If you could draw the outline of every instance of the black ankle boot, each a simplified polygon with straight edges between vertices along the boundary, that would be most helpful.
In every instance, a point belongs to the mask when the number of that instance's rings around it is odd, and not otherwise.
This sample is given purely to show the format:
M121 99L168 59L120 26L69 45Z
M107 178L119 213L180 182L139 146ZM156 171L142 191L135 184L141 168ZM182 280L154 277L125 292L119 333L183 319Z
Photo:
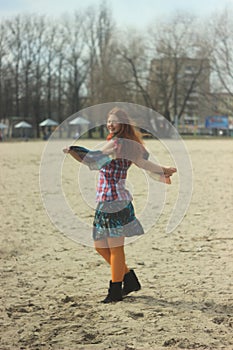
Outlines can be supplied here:
M122 295L125 296L134 291L137 291L141 289L141 286L135 273L134 270L131 269L126 275L125 273L124 280L124 284L122 292Z
M108 294L106 298L101 302L105 303L108 303L120 301L122 300L122 282L114 282L110 281L109 289L108 290Z

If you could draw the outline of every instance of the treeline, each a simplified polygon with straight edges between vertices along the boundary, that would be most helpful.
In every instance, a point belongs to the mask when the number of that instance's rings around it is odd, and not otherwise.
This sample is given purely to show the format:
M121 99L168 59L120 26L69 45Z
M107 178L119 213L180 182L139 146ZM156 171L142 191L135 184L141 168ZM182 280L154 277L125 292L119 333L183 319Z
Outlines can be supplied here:
M31 15L20 15L2 20L0 24L0 120L10 119L16 116L29 121L37 128L37 136L39 136L39 122L46 118L51 118L56 120L60 123L70 115L90 105L113 101L131 102L144 105L157 110L156 99L151 88L152 84L160 84L160 92L164 81L154 81L150 73L151 61L155 58L165 57L177 63L180 57L191 57L203 60L209 59L211 74L211 91L225 91L233 95L233 22L231 12L228 8L220 14L211 14L209 18L201 19L185 13L176 13L171 17L161 20L157 20L142 32L132 29L120 28L116 25L110 9L103 3L96 7L89 7L82 11L78 11L70 15L61 16L55 20L45 16ZM168 116L172 119L174 114L174 107L169 99L177 83L179 76L177 71L173 81L170 85L171 93L164 93L164 103L159 112ZM178 115L180 105L184 106L185 101L181 101L175 107ZM166 92L167 86L163 86Z

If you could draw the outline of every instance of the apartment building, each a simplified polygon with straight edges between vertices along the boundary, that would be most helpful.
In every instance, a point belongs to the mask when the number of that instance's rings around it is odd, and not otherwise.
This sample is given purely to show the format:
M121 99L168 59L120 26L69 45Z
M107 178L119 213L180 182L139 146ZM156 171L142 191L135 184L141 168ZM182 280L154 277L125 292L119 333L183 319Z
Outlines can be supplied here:
M210 72L209 61L206 59L201 59L185 57L174 58L168 57L165 58L153 59L151 63L148 89L155 109L164 116L169 115L173 123L177 117L180 124L190 124L195 120L198 124L203 124L206 116L210 113L211 100L210 89Z

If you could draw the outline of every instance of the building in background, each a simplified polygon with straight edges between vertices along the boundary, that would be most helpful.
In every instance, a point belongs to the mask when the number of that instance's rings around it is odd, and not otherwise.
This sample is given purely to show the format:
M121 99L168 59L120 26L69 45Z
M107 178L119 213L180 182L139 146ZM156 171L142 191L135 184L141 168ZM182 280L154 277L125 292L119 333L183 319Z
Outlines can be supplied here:
M179 124L180 128L187 129L187 130L199 127L204 127L205 123L205 117L211 113L210 75L210 67L208 59L203 59L184 57L170 57L170 56L152 60L150 70L148 90L156 110L167 118L176 125Z
M212 95L212 114L215 115L226 115L232 117L233 115L233 95L228 93L215 93L213 94Z

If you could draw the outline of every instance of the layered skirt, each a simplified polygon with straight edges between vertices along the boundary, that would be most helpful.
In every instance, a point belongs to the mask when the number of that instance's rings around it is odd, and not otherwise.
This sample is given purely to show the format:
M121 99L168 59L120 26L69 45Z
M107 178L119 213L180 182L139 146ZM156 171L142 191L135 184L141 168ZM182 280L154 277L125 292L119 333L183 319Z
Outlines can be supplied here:
M96 209L93 224L93 238L95 241L104 239L108 237L112 238L117 237L129 237L136 236L144 234L144 230L139 220L135 217L135 213L133 205L131 201L117 201L109 202L99 202Z

